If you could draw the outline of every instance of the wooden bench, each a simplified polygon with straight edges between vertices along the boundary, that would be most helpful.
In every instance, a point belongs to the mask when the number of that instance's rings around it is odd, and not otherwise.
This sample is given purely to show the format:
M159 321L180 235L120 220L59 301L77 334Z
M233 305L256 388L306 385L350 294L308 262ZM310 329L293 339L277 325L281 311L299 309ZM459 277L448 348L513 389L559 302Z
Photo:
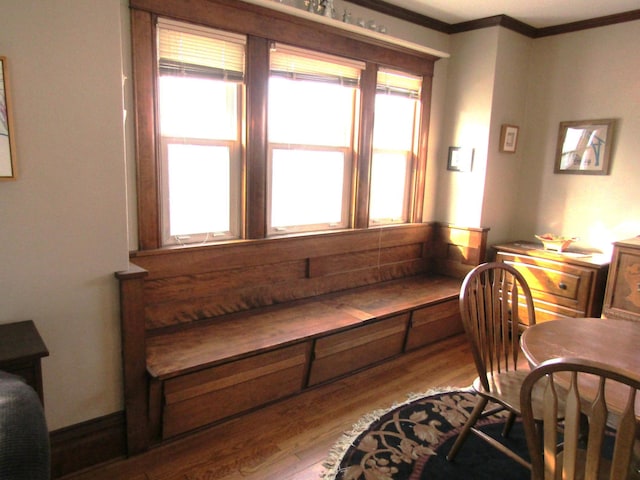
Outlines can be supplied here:
M146 450L150 445L242 413L359 370L462 331L457 302L461 279L473 266L484 261L487 229L472 229L432 224L420 224L315 236L240 242L204 247L132 253L129 271L115 273L120 282L128 450L130 454Z

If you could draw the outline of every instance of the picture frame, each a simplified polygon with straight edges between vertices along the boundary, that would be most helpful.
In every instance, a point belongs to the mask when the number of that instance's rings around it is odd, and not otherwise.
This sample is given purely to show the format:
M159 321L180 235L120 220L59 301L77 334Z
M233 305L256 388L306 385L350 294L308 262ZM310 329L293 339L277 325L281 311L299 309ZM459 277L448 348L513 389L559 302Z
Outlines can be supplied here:
M13 120L11 106L10 91L6 56L0 56L0 180L14 180L16 177L15 160L16 156L13 127Z
M448 157L447 170L461 172L470 172L472 168L474 152L474 148L455 147L450 145L448 153Z
M593 175L609 175L610 161L615 123L615 119L599 119L595 120L565 121L560 122L554 168L554 173Z
M501 128L500 143L499 151L505 153L515 153L517 148L517 144L519 132L519 127L515 125L503 124Z

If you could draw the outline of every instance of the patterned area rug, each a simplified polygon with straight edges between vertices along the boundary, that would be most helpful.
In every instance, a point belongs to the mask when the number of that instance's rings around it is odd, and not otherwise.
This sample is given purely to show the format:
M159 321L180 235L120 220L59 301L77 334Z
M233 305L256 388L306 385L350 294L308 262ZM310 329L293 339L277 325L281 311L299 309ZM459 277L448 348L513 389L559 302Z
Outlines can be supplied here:
M445 457L477 401L477 396L469 391L439 391L414 396L405 403L393 407L388 411L377 411L367 416L334 447L325 466L324 480L463 480L475 479L528 480L531 472L471 433L453 462L448 462ZM528 453L521 423L516 421L508 439L503 439L500 434L507 414L503 411L498 418L485 419L481 424L481 429L504 443L528 460Z

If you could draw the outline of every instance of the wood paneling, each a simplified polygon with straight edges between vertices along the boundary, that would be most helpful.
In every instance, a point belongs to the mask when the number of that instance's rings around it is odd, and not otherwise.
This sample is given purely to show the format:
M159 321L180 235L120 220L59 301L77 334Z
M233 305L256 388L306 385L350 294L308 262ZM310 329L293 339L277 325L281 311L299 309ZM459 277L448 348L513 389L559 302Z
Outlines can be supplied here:
M474 266L484 262L486 257L487 239L488 228L469 228L450 225L442 225L437 230L433 245L434 267L436 272L445 273L462 279Z

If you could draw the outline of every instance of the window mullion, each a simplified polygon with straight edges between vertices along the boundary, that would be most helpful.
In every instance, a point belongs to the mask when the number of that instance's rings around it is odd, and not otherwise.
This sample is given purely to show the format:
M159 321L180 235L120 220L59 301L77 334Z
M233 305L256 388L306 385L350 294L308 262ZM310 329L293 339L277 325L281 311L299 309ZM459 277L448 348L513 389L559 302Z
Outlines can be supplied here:
M362 72L361 81L361 100L359 134L357 153L355 169L357 173L355 193L354 218L354 228L367 228L369 224L369 205L370 183L372 156L373 134L375 102L377 79L377 65L367 62L367 68Z
M246 238L253 239L265 238L267 234L267 222L266 218L267 206L267 138L267 109L269 70L269 41L263 38L249 36L247 42L247 67L246 71L247 99L246 111L247 119L247 138L245 159L246 177L246 187L244 219Z

